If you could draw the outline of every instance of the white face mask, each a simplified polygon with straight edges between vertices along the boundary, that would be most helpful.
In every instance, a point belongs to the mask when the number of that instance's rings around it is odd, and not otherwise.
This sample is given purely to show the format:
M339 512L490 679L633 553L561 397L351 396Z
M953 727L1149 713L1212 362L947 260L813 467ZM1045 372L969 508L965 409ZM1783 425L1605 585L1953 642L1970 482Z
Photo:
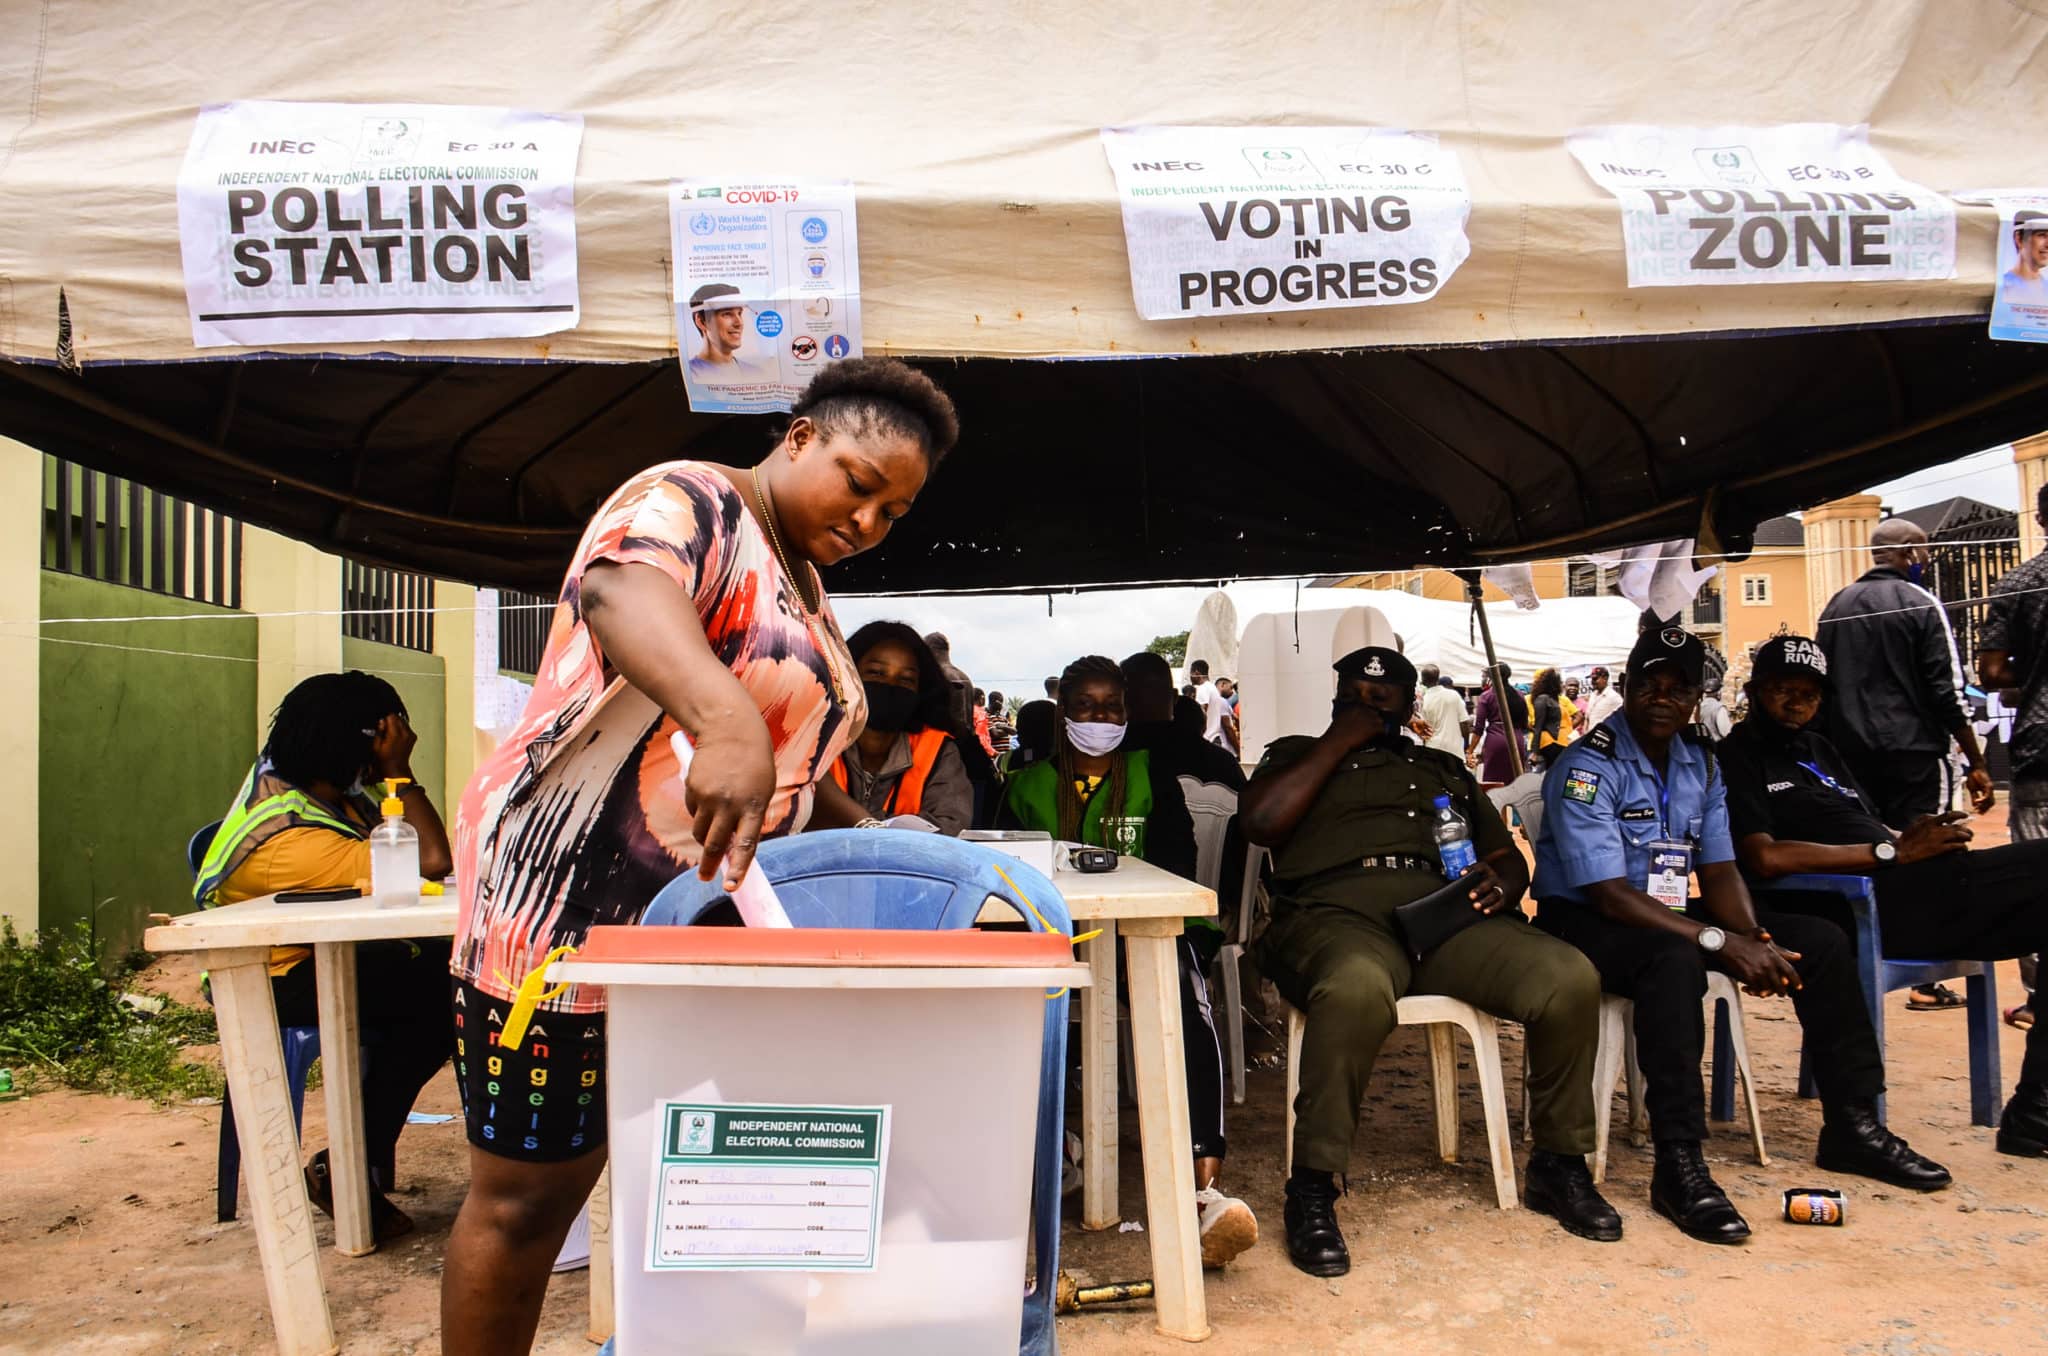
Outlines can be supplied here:
M1102 756L1113 752L1120 747L1126 732L1126 726L1120 723L1065 721L1064 726L1068 740L1078 752L1091 756Z

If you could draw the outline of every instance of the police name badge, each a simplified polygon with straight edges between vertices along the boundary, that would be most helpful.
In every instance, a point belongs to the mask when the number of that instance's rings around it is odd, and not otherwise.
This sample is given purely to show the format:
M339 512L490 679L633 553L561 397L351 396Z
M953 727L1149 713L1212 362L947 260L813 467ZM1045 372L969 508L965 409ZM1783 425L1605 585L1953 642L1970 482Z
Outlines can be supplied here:
M1662 840L1650 843L1650 858L1645 886L1646 893L1669 908L1684 910L1688 901L1692 859L1692 845L1686 842Z

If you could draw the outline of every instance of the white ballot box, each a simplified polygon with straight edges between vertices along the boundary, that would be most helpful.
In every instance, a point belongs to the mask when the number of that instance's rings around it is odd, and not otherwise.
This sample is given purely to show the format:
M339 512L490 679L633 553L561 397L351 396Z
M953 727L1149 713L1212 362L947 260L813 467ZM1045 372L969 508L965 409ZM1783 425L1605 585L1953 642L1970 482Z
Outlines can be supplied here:
M1088 980L1057 933L657 927L594 928L580 954L551 968L550 978L606 985L613 1263L618 1355L846 1356L1015 1352L1022 1312L1046 994Z

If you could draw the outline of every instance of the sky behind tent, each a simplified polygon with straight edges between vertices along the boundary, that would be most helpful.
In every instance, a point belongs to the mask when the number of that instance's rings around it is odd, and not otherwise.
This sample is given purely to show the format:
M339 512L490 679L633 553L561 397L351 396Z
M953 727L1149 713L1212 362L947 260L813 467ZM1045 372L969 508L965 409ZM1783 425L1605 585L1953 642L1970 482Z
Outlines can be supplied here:
M906 621L922 633L941 630L951 639L954 660L981 687L1034 698L1042 695L1042 681L1082 654L1101 653L1117 660L1145 647L1152 638L1188 629L1211 585L1052 594L1049 616L1047 595L897 597L839 599L834 606L846 631L879 617ZM1907 509L1955 496L1966 496L2006 509L2017 505L2018 485L2009 447L2000 446L1870 488L1893 510ZM1285 609L1294 593L1293 581L1279 580L1238 586L1240 621L1258 611ZM1248 608L1242 599L1247 594L1258 601Z

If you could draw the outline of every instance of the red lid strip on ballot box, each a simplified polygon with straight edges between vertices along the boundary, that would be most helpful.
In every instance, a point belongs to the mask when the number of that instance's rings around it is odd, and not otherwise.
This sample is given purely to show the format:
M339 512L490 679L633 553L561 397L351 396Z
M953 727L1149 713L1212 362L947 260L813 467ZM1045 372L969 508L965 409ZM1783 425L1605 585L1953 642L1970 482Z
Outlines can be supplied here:
M987 932L970 929L931 931L857 929L670 926L599 926L591 928L573 960L581 964L607 963L898 968L1025 967L1063 966L1073 962L1071 943L1062 935L1037 932Z

